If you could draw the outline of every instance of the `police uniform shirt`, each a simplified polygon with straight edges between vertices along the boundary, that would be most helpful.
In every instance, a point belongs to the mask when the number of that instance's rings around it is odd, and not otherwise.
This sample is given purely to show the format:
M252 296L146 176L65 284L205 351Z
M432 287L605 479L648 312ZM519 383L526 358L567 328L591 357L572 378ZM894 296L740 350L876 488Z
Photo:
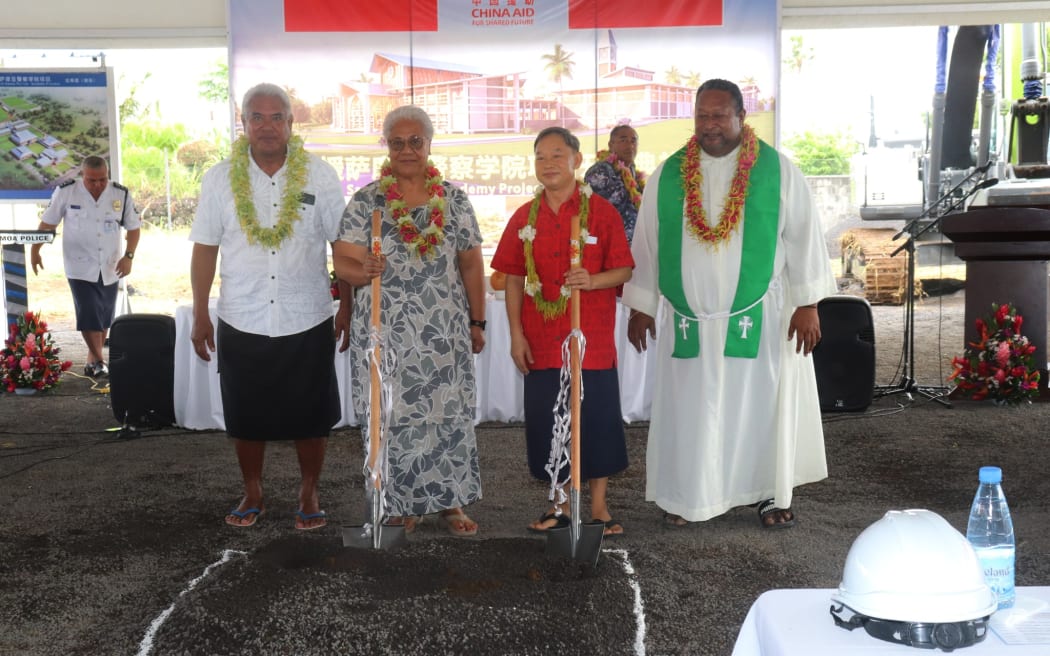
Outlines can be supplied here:
M139 229L141 222L130 195L123 185L110 181L96 202L81 179L61 185L54 190L50 203L41 218L42 222L56 227L64 221L62 236L65 273L68 278L96 282L101 274L103 283L110 286L119 280L115 267L124 252L121 229L130 230Z

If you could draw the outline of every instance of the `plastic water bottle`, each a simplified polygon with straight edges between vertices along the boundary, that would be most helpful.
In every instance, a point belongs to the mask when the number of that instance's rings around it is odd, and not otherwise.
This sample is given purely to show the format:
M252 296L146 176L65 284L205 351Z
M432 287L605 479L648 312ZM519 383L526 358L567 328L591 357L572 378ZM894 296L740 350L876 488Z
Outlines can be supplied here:
M1015 538L1009 508L1001 486L1002 474L1000 467L988 466L979 468L979 486L973 501L967 527L966 536L976 551L988 583L998 596L998 609L1013 607L1015 599Z

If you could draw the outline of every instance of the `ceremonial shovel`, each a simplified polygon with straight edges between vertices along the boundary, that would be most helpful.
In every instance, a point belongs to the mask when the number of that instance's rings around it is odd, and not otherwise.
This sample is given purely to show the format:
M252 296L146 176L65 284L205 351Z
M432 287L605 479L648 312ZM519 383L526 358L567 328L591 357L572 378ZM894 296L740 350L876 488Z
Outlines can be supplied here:
M402 546L406 543L405 526L383 526L382 487L385 483L380 470L376 471L381 448L381 425L382 403L379 369L380 349L379 340L376 340L370 371L369 447L367 472L372 473L372 481L366 481L370 503L371 525L346 527L343 531L343 547L366 548L392 550ZM372 278L371 321L373 332L380 335L381 327L380 311L381 305L381 295L380 276ZM373 211L371 248L374 255L381 256L381 212L377 209Z
M580 342L574 337L570 337L570 403L571 447L570 460L571 482L569 527L548 528L546 550L548 554L569 558L596 567L605 531L605 522L595 521L583 523L580 518L580 449L581 375ZM580 220L577 214L571 223L571 267L582 266L582 248L580 244ZM574 333L580 329L580 291L575 287L571 292L571 328ZM588 202L588 198L581 194L581 203Z

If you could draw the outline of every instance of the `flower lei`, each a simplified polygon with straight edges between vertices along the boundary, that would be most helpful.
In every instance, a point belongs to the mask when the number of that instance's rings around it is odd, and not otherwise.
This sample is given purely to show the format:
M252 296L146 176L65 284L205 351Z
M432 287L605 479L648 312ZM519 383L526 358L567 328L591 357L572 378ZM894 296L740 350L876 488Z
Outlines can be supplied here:
M0 353L0 382L8 392L12 392L17 388L29 388L44 391L58 384L61 373L68 370L73 363L69 360L63 361L59 359L60 348L55 345L47 324L38 313L27 311L10 324L9 333L3 349Z
M602 150L597 153L598 160L603 160L611 165L619 174L627 191L634 208L639 210L642 199L642 193L644 190L646 182L646 177L643 172L636 170L633 173L628 165L624 164L616 154L606 150Z
M534 304L545 320L549 321L565 313L571 291L565 284L561 287L559 297L554 301L549 301L542 295L542 284L537 273L533 250L533 243L537 233L536 224L544 188L539 186L531 203L527 225L518 231L519 238L523 241L526 269L525 293L532 297ZM581 230L577 247L581 255L588 236L588 223L590 199L593 191L590 185L577 181L581 197L579 218Z
M957 382L958 388L975 400L991 398L998 404L1012 404L1027 403L1038 394L1040 371L1032 369L1032 358L1036 348L1020 331L1024 319L1011 304L992 304L992 317L987 320L979 318L975 321L979 341L970 343L971 349L966 349L963 356L953 358L952 363L954 370L949 379Z
M442 175L430 159L426 162L426 186L428 194L429 225L421 231L415 224L405 202L388 158L381 167L380 192L384 195L386 208L396 223L398 232L410 252L416 252L420 258L436 255L437 249L444 241L445 214L445 193Z
M260 225L253 199L249 173L249 140L243 136L234 141L231 159L230 184L240 225L250 244L256 244L271 248L277 248L292 235L295 223L299 221L301 197L306 183L308 157L300 137L294 136L288 141L287 149L285 186L278 212L278 221L273 227L265 228Z
M729 239L739 226L748 186L750 172L757 158L758 150L758 139L751 127L745 124L741 132L741 143L737 158L737 167L721 215L719 224L712 228L708 225L702 201L702 183L703 177L700 164L700 148L698 139L695 135L688 141L686 155L681 162L681 175L686 194L686 203L689 231L702 244L719 244Z

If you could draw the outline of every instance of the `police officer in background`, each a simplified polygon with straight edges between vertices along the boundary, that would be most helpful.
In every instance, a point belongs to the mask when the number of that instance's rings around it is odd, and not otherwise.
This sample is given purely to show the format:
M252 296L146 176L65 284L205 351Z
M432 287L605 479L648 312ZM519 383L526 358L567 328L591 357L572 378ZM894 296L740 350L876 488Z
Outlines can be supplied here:
M65 228L62 235L64 268L73 296L76 318L76 329L81 333L89 351L84 373L95 378L109 373L102 353L107 333L113 320L120 279L129 275L139 238L141 222L127 188L109 180L108 162L97 156L90 156L84 159L81 179L68 181L56 188L39 224L38 230L53 230L65 219ZM31 246L31 263L35 275L43 266L40 250L42 244L38 243ZM121 228L126 232L126 244L121 247Z

